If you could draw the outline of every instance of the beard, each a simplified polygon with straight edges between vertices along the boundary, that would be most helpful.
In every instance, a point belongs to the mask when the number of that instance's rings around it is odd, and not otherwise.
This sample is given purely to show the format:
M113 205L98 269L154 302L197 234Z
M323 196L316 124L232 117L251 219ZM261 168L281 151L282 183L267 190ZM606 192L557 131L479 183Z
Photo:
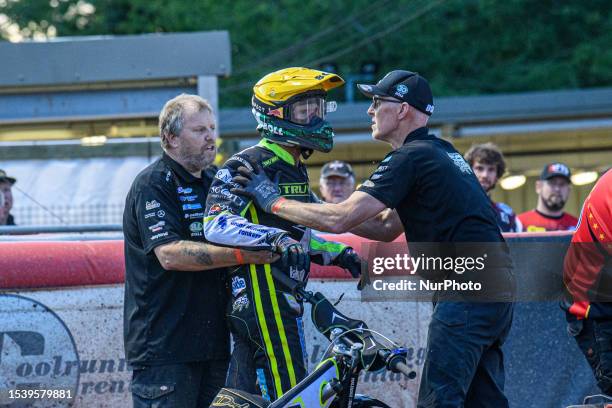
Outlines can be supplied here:
M558 211L562 210L567 200L566 200L560 195L554 194L543 200L543 202L547 209L551 211Z
M210 150L203 147L200 152L194 152L188 149L180 149L179 154L184 166L188 171L193 173L198 172L204 169L213 163L216 155L216 149Z

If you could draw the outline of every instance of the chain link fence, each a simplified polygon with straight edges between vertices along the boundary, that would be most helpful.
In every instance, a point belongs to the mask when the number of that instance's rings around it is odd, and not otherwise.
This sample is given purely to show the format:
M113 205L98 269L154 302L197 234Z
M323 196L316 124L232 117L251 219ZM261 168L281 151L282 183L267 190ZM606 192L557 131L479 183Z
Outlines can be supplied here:
M53 205L44 207L40 206L17 206L12 209L11 213L14 217L15 223L20 226L49 225L70 225L93 224L121 224L124 207L124 203L105 203L103 204L59 205Z

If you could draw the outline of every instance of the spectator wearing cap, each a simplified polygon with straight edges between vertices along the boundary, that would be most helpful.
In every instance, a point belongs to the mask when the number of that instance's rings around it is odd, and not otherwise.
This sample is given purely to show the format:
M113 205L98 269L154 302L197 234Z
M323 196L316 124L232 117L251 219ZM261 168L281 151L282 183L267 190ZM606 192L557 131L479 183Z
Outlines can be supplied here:
M575 230L578 221L576 217L563 211L563 209L568 199L571 186L571 173L569 167L563 163L555 162L546 165L543 169L539 180L537 180L535 186L538 197L537 207L533 210L522 213L518 217L523 226L524 230L528 232L536 232L566 230Z
M325 202L336 203L344 201L352 194L355 189L355 179L352 167L347 162L336 160L326 163L322 168L320 182L320 191L322 198Z
M17 181L14 177L9 177L4 170L0 169L0 190L4 196L4 211L0 213L0 225L15 225L14 218L10 213L13 206L12 186Z
M512 208L507 204L500 202L494 202L491 198L491 192L495 187L498 180L504 175L506 168L506 164L503 155L498 146L492 143L486 143L472 146L465 154L465 159L471 167L480 184L489 197L492 206L496 212L499 226L502 232L522 232L522 226Z

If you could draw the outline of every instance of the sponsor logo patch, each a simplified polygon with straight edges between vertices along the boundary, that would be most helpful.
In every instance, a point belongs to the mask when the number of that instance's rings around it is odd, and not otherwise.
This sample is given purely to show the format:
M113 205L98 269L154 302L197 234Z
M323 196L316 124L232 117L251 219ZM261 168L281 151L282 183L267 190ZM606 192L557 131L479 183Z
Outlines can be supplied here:
M246 289L246 284L245 279L242 278L238 276L234 276L232 279L232 294L235 298L237 296Z
M152 210L161 206L161 204L155 200L151 200L153 201L146 201L145 205L145 209L148 211Z
M375 183L370 180L366 180L362 185L362 186L367 187L374 187Z
M182 208L184 209L182 210L194 210L201 209L202 207L202 205L198 203L194 204L183 204Z
M200 222L194 222L190 224L189 228L191 232L199 232L203 230L203 224Z
M147 219L156 215L156 213L154 212L150 213L145 214L144 219Z
M238 312L240 312L245 309L248 309L249 305L249 300L246 294L244 294L238 298L234 301L232 307L232 311L233 313Z
M164 232L162 233L161 233L151 236L151 238L150 238L152 241L169 235L169 233L168 232Z
M193 191L192 188L184 188L179 186L177 189L177 191L180 195L182 193L186 194L190 194Z
M232 177L228 169L221 169L216 173L215 177L220 180L226 183L231 181Z
M231 161L234 160L239 162L245 166L248 170L252 171L254 170L251 164L245 159L241 157L237 156L233 156L227 161Z
M446 153L453 162L460 170L463 173L467 174L471 174L472 173L472 169L469 165L459 153Z
M161 218L165 217L165 213L166 214L164 210L159 210L157 213L157 217Z
M166 223L165 221L160 221L155 224L148 227L152 232L156 232L162 230Z
M195 213L189 213L184 215L185 219L197 219L197 218L201 219L204 217L204 213L202 212L199 212Z
M192 202L196 200L197 199L197 195L192 195L188 196L179 196L180 201L185 202Z
M218 214L226 208L225 206L222 206L218 204L214 204L210 209L208 213L209 216Z

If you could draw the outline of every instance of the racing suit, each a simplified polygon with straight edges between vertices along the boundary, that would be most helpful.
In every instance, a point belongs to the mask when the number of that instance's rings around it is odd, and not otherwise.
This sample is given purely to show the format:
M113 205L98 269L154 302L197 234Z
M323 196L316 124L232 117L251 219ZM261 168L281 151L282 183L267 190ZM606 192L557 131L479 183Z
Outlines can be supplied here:
M561 306L565 310L568 323L568 332L572 335L591 366L599 387L604 393L612 395L612 170L602 176L586 199L580 215L580 221L564 260L564 271L563 278L566 289L566 296Z
M300 299L296 299L289 291L272 277L272 270L282 266L278 262L264 265L244 265L231 269L228 279L232 289L232 296L227 309L228 318L234 341L234 347L226 386L256 393L256 382L262 397L272 401L276 400L305 377L307 373L307 360L302 323L303 305ZM263 139L260 143L232 156L216 174L207 199L204 227L206 239L218 244L248 249L269 249L278 235L287 233L309 252L312 261L324 265L331 264L346 247L342 244L324 241L313 234L310 229L261 211L248 198L230 193L231 188L239 186L231 181L240 166L252 169L252 164L261 167L271 179L280 172L279 186L282 196L307 203L318 201L310 189L306 166L300 162L296 163L292 155L267 139ZM306 282L308 271L292 268L281 271L294 279Z

